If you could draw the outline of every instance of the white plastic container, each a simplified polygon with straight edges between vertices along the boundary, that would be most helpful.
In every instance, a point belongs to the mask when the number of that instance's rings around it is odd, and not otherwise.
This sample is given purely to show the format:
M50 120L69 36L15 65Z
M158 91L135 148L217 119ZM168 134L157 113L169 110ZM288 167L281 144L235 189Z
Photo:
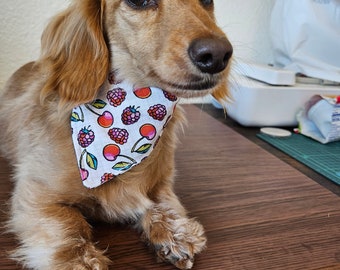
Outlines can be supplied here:
M340 95L340 86L330 86L307 84L297 84L293 86L273 86L242 76L236 74L232 77L232 81L229 86L230 95L232 100L226 103L227 113L230 117L242 125L247 126L297 126L297 121L296 117L297 113L312 96L317 94L326 95L332 95L336 96ZM219 106L217 102L213 100L213 104L217 107Z

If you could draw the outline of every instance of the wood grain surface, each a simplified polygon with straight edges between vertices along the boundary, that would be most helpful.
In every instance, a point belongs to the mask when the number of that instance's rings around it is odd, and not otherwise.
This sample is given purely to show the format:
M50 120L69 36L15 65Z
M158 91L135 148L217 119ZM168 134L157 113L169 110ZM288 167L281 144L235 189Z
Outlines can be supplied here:
M208 240L208 249L196 257L194 269L201 270L212 269L249 270L293 270L340 269L340 202L339 197L291 166L194 106L185 105L189 122L181 139L176 156L177 170L176 191L192 217L197 217L205 227ZM126 225L93 224L95 240L102 249L107 249L107 254L113 262L111 269L121 270L144 269L155 269L166 270L175 269L170 265L158 263L153 253L140 239L138 233ZM10 181L11 170L5 159L0 159L0 202L1 206L0 217L2 223L6 218L6 204L13 186ZM1 226L0 237L0 270L22 269L9 259L6 253L16 245L13 235L5 234Z

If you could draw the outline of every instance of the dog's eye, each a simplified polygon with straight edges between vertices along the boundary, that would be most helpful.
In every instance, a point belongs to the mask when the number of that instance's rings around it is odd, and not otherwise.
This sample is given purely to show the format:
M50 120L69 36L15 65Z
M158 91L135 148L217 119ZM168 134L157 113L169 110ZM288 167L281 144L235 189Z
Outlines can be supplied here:
M159 1L157 0L125 0L127 4L131 7L135 9L144 9L152 7L154 8L158 6L157 2Z
M211 6L213 4L213 0L200 0L200 2L201 2L203 6Z

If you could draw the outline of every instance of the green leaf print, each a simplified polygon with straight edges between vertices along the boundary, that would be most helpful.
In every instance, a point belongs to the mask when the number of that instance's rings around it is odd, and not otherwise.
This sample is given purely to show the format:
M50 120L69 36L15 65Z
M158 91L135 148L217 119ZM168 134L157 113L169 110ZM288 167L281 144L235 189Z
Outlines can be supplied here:
M125 171L129 169L133 166L134 163L124 162L120 162L116 164L112 167L114 170L121 171Z
M96 157L92 154L87 152L86 159L87 165L92 169L97 170L98 162Z
M153 144L145 144L143 145L136 150L134 151L140 154L144 154L146 153L151 149L152 145Z
M98 99L94 101L91 105L97 109L103 109L107 104L105 101Z

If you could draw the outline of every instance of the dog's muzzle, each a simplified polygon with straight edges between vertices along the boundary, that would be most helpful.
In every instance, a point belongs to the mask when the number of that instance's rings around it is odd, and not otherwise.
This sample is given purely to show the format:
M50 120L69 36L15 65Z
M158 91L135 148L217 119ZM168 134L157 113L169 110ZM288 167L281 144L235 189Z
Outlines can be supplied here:
M211 38L198 38L194 40L190 45L188 51L190 58L192 62L201 72L211 74L216 74L222 71L226 68L231 57L233 53L233 48L230 42L225 38L218 38L215 37Z

